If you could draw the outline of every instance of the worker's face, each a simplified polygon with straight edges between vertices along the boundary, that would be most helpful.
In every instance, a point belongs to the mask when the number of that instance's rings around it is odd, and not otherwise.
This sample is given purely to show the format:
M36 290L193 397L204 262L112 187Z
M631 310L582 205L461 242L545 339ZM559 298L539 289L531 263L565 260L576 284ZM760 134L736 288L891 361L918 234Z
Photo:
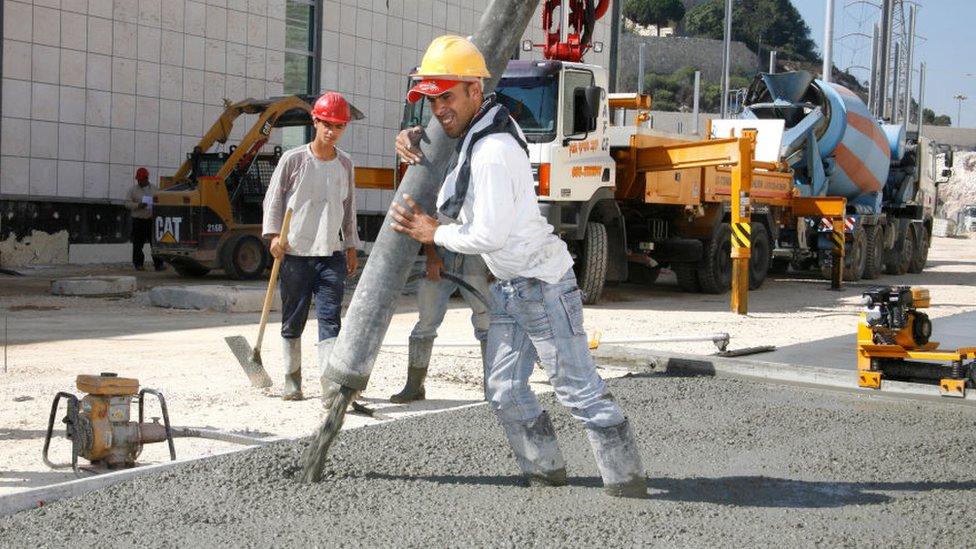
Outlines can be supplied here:
M316 140L323 145L334 146L341 138L347 126L347 123L337 123L316 119L314 124L316 129Z
M461 82L440 95L427 98L433 114L440 123L446 134L452 138L458 138L463 134L483 102L483 97L479 84L470 82Z

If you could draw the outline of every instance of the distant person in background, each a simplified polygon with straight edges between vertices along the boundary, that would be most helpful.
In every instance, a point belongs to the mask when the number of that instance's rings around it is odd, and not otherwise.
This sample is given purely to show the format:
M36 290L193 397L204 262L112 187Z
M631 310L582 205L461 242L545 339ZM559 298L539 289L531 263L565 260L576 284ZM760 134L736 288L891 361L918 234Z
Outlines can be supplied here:
M145 258L143 251L144 245L148 242L152 247L152 206L153 194L158 189L150 183L148 170L144 167L138 167L135 176L135 183L128 192L126 206L130 211L132 219L132 229L131 238L133 247L132 252L132 260L135 270L143 271ZM164 270L165 266L162 260L153 255L153 263L156 271Z

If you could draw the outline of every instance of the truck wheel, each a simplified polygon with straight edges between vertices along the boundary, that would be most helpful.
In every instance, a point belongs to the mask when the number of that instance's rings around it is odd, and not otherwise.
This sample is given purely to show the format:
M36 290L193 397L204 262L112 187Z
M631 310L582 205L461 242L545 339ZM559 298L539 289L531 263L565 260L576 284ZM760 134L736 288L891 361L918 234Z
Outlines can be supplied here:
M862 277L865 269L867 250L867 239L863 226L859 226L854 229L849 247L845 252L844 271L843 275L844 281L853 282L859 281Z
M865 267L862 276L863 279L876 279L881 273L884 266L883 262L884 256L884 237L882 228L878 225L865 227L866 241Z
M693 263L672 263L671 268L675 275L679 286L681 290L690 293L701 293L701 286L698 280L697 264Z
M886 269L886 273L894 275L900 275L905 274L908 270L914 253L915 243L915 231L911 230L909 223L899 223L898 225L894 247L886 253L885 261Z
M930 236L925 226L920 223L913 223L911 226L915 235L915 245L912 258L908 268L908 272L917 274L922 272L925 266L929 249L930 241Z
M232 279L251 280L261 277L269 261L269 253L262 241L255 236L248 234L239 234L233 236L225 242L219 253L221 266L227 275Z
M598 302L603 290L606 279L608 260L607 252L608 244L606 227L602 223L594 222L588 222L583 241L579 243L579 251L575 265L577 279L579 287L582 292L584 304L594 304Z
M703 259L698 274L699 281L702 293L719 294L728 291L731 287L732 272L731 247L731 230L728 223L721 223L716 229L712 237L704 242L704 250Z
M763 223L751 223L751 252L749 262L749 290L755 290L762 286L769 272L772 258L772 249L768 231Z
M649 267L643 264L633 263L628 264L628 282L641 285L652 285L658 278L661 270L661 266Z
M210 271L210 269L196 263L184 262L176 262L171 264L179 276L191 278L198 278L207 275Z

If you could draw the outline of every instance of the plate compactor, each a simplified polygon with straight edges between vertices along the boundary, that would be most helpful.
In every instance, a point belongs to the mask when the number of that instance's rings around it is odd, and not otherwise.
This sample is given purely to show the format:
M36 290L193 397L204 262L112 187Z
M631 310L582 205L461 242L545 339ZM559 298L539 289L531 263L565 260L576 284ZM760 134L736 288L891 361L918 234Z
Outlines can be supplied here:
M879 287L864 292L861 299L864 309L861 314L857 332L857 353L858 383L860 387L880 389L883 378L937 381L942 396L965 397L968 380L970 387L976 386L976 347L965 347L953 350L939 350L939 343L931 341L932 323L926 314L917 310L930 307L930 298L928 289L905 286Z
M144 388L140 390L138 379L119 377L113 373L102 373L98 376L88 375L78 375L76 381L77 389L87 394L81 399L71 393L59 392L53 402L43 449L43 462L52 468L63 468L69 465L52 463L47 457L60 400L64 398L67 402L67 413L63 420L65 424L66 436L72 443L70 466L76 471L78 455L85 458L97 469L113 469L134 466L144 444L167 441L171 459L176 460L174 443L165 400L162 394L155 390ZM148 393L158 398L164 424L159 424L159 418L152 418L152 422L144 422L144 397ZM138 402L138 422L130 421L130 405L135 398Z

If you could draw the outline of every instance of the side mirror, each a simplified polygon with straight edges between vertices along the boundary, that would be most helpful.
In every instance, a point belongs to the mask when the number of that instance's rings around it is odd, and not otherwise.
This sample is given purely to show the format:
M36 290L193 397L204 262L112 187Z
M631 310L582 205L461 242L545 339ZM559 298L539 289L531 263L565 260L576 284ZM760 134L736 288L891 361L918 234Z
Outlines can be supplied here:
M949 149L946 153L945 160L945 166L950 168L953 167L953 161L954 151L953 149Z
M574 133L581 133L593 131L597 128L596 122L599 115L603 93L603 89L597 86L587 86L574 88L573 101L573 110L574 120L573 129Z

